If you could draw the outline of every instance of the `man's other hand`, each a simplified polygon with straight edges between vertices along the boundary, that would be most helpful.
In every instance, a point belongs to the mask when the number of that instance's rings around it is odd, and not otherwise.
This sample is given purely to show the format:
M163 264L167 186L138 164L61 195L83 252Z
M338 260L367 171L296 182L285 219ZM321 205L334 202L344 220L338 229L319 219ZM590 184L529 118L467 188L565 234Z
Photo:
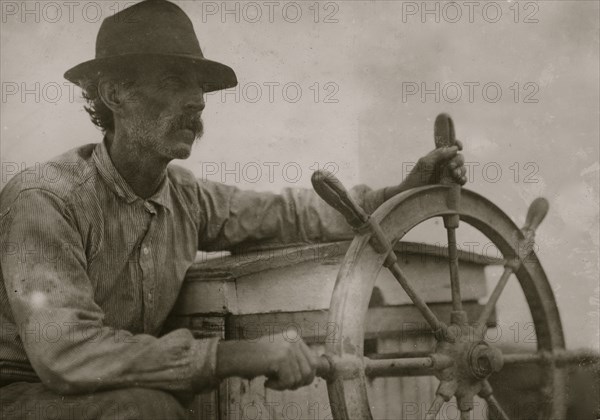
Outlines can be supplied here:
M464 156L458 152L462 150L462 143L457 140L455 146L438 148L433 150L419 160L404 182L410 188L439 183L443 172L443 168L447 165L450 169L449 174L456 183L463 185L466 183L466 169L464 166Z
M318 360L316 355L298 336L297 341L293 342L286 341L281 335L278 340L270 341L267 336L264 343L266 352L270 359L267 375L268 379L264 386L277 390L290 389L295 389L312 383L315 377Z
M249 379L263 375L268 377L265 386L276 390L295 389L312 383L315 377L318 361L318 357L293 331L288 334L277 334L261 337L254 341L220 341L217 357L217 375L221 378L232 376L237 376Z
M456 145L451 147L446 147L436 148L423 157L418 160L415 166L399 186L386 187L384 191L384 200L387 200L399 193L413 188L440 183L441 178L444 173L444 167L447 165L449 169L448 173L457 184L463 185L467 182L466 172L463 155L458 152L462 150L462 143L456 139Z

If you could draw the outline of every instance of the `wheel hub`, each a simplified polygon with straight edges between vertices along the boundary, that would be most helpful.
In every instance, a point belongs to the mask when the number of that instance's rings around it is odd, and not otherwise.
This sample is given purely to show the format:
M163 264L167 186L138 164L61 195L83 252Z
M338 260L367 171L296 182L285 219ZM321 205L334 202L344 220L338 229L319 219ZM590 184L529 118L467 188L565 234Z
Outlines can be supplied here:
M500 350L481 339L476 328L468 325L454 323L449 326L447 337L439 341L436 350L436 354L453 360L453 365L437 371L436 377L441 381L437 393L447 402L455 395L460 411L470 411L473 407L473 397L481 392L485 387L485 379L493 373L500 371L503 366L503 358Z
M503 360L501 351L494 347L483 341L481 341L473 345L472 345L468 355L468 363L472 376L477 379L484 379L494 372L499 372L503 366Z

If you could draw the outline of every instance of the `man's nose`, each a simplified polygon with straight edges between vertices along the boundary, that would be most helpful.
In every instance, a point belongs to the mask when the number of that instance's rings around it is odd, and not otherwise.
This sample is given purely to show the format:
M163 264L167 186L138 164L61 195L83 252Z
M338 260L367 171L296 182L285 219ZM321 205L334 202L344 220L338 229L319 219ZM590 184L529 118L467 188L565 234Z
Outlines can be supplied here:
M205 107L205 103L203 91L200 89L196 89L187 99L185 104L185 108L187 112L193 113L197 113L203 111Z

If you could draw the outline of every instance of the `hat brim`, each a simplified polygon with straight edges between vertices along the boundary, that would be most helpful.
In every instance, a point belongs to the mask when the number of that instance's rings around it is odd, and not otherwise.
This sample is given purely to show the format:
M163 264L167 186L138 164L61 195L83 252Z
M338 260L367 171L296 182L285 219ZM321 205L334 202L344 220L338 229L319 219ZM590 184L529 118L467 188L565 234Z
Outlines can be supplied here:
M235 72L228 66L221 63L193 55L177 54L129 54L95 59L84 62L66 71L64 77L69 81L81 87L85 83L96 80L103 70L108 69L117 69L125 63L129 64L141 61L168 61L179 60L189 63L200 73L203 84L203 88L206 93L234 87L238 84Z

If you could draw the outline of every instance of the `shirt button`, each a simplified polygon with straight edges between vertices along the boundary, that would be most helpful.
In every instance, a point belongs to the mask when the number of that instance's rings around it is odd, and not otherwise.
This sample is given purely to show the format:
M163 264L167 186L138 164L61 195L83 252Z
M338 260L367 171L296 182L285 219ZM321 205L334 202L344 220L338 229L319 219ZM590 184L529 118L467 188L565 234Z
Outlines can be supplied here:
M149 249L146 247L143 248L143 253L144 255L148 255L149 253Z
M155 210L153 205L147 201L145 201L144 204L145 209L150 213L153 214L155 214Z

